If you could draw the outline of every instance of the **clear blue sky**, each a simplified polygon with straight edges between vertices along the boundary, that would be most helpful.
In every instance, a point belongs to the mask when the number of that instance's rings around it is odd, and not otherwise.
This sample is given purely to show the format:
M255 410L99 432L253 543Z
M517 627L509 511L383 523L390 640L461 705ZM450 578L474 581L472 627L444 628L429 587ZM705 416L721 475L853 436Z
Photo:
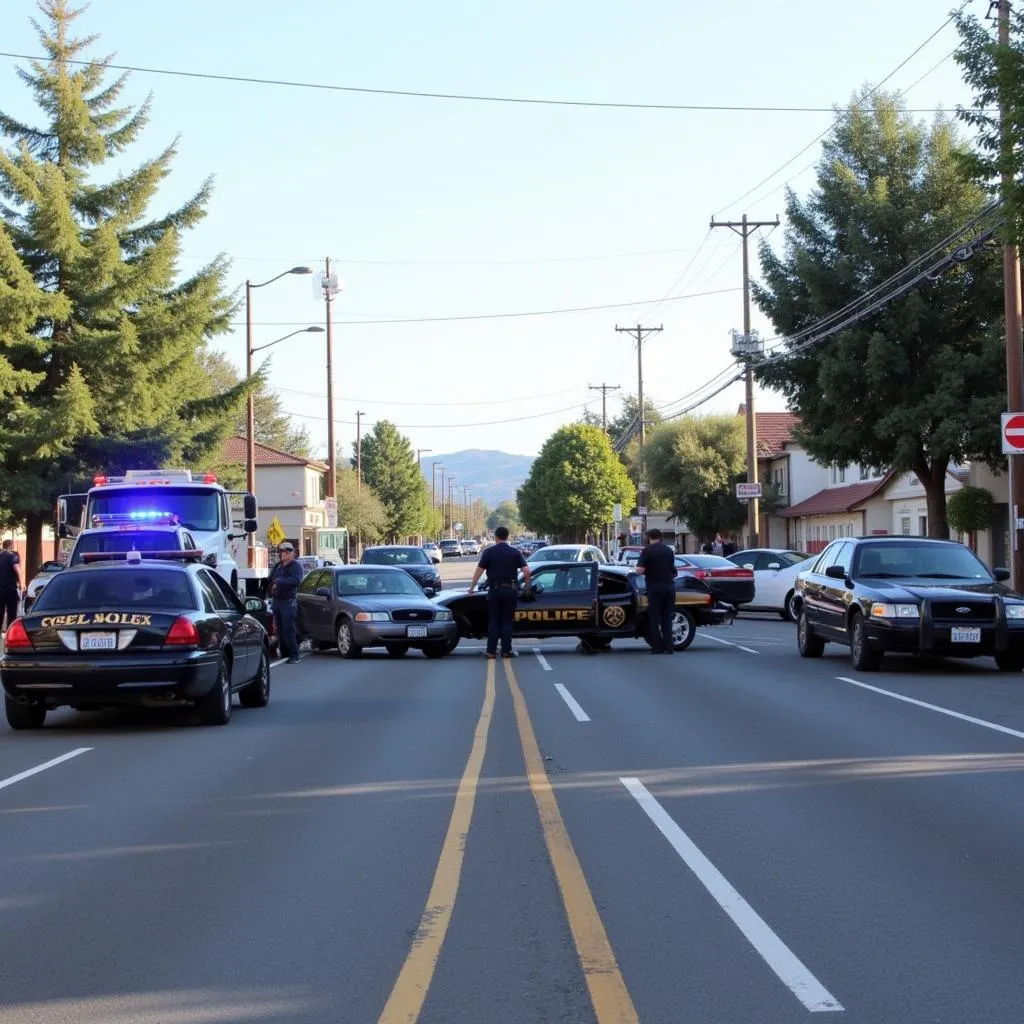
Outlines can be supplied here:
M161 198L169 207L213 172L217 187L207 220L186 239L183 272L223 250L233 259L233 285L266 279L296 263L337 262L345 290L335 304L335 412L339 442L352 441L356 409L400 424L415 446L441 452L476 446L532 455L554 428L601 402L586 386L605 382L636 391L636 350L615 324L665 324L645 346L646 391L661 405L683 397L730 363L728 329L742 326L740 241L724 228L707 235L710 217L770 219L783 212L783 186L803 192L812 184L817 144L755 191L745 194L829 127L830 113L647 111L513 105L377 96L139 74L129 84L130 101L154 93L153 118L136 155L148 156L180 134L180 156ZM951 2L868 0L846 5L797 0L775 5L743 0L727 5L665 0L490 3L399 0L227 4L198 0L143 5L136 0L95 0L78 25L101 36L96 49L130 65L377 88L619 102L829 107L885 77L947 19ZM324 335L301 335L273 349L273 381L286 410L308 426L319 448L327 439ZM968 99L951 58L957 35L949 25L891 80L915 109L952 108ZM308 278L288 277L255 294L256 345L324 319ZM723 294L647 306L557 315L394 325L365 325L371 319L503 313L619 303L727 289ZM5 0L2 17L4 51L36 54L31 0ZM0 107L24 116L29 102L7 58L0 59ZM244 366L242 325L216 345ZM703 408L732 411L743 397L738 384ZM765 394L760 409L784 409L781 397ZM972 0L971 8L984 15L988 0ZM755 310L754 326L772 335Z

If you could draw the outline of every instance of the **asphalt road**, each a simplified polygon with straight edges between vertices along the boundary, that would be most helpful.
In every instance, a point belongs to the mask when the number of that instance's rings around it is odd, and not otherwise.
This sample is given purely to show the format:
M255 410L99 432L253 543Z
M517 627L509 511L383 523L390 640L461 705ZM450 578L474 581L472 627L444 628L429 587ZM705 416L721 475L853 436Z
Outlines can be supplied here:
M524 643L513 663L488 663L474 642L441 661L309 654L299 666L275 666L270 707L236 711L228 728L198 728L187 715L59 712L36 734L0 732L0 1021L21 1024L175 1024L187 1022L566 1024L787 1024L825 1018L869 1024L1017 1024L1024 1019L1024 819L1024 677L997 674L991 662L955 664L896 660L879 673L858 675L838 648L816 662L797 658L792 626L767 616L742 618L733 628L701 631L691 649L669 661L629 642L590 658L575 653L571 642Z

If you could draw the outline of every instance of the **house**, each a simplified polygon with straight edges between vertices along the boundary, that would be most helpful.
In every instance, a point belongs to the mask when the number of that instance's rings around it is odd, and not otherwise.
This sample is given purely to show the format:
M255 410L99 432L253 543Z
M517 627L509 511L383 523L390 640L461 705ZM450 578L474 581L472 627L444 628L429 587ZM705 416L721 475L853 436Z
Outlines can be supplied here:
M266 532L273 518L277 518L286 536L301 554L314 554L316 550L316 529L327 527L325 501L328 464L293 455L257 442L255 446L255 491L259 506L259 524L258 541L266 540ZM247 460L247 442L245 436L233 436L224 443L223 458L224 463L245 465Z
M968 481L970 485L984 488L992 494L995 506L995 514L992 527L976 534L976 553L989 566L1009 567L1012 560L1010 533L1010 507L1009 478L1007 472L995 473L983 463L971 463Z

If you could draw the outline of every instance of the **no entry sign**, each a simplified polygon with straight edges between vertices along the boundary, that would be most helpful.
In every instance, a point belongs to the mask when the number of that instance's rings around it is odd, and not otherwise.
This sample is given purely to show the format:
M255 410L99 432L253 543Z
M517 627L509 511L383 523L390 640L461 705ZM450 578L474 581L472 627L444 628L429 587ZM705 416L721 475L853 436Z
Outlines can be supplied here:
M1004 413L1001 418L1002 452L1006 454L1024 453L1024 413Z

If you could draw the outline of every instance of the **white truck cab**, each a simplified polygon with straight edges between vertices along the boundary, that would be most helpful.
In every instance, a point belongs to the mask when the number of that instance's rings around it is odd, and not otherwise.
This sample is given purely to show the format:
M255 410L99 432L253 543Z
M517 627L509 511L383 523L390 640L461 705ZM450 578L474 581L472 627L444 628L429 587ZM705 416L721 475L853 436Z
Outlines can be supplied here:
M101 528L111 523L166 524L172 522L188 531L203 553L203 560L220 574L244 600L248 590L257 591L269 572L265 552L259 559L259 550L237 542L246 540L257 530L257 505L255 497L247 492L228 492L212 474L194 475L189 469L129 470L122 476L96 476L86 495L60 495L57 510L58 533L61 538L76 537L84 529ZM80 520L75 527L68 521L73 499L84 499Z

